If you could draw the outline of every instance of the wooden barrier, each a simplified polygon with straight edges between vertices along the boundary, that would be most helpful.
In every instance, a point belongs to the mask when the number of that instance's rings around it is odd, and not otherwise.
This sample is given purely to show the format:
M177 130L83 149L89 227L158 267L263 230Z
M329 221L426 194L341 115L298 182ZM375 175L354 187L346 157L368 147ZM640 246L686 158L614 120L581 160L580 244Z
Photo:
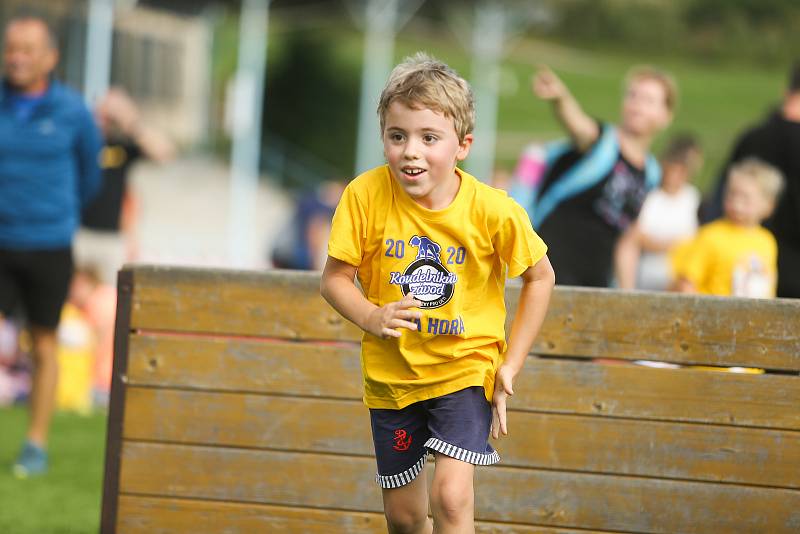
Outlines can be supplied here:
M800 530L800 301L730 299L557 287L543 330L517 382L509 416L510 436L497 443L502 464L476 470L476 512L478 532L500 534L604 532L785 533ZM260 273L145 267L134 267L120 272L114 372L109 420L102 522L104 533L213 532L385 533L380 492L375 483L368 412L361 402L360 332L331 309L318 295L318 274L291 272ZM737 374L684 367L673 369L650 368L626 362L640 359L695 365L759 367L769 370L763 374ZM518 288L507 289L509 316L513 318ZM618 360L620 364L599 363L595 358Z

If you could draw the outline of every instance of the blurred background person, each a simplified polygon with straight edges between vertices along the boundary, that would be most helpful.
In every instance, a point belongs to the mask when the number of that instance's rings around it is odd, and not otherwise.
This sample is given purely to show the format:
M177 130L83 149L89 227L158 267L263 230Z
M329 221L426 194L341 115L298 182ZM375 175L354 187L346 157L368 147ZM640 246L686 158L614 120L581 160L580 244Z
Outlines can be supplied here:
M327 244L330 233L332 217L344 188L344 183L332 180L321 183L317 188L300 196L297 202L295 212L288 225L280 235L271 256L272 263L275 268L305 270L322 270L327 258Z
M660 180L660 167L649 151L654 137L671 123L677 95L676 85L668 74L650 67L633 68L627 76L619 126L598 121L587 114L558 76L545 66L534 75L533 90L536 96L552 103L553 110L570 137L571 143L548 169L538 189L531 213L535 229L549 245L549 254L560 284L603 287L608 286L612 276L614 247L618 238L637 217L647 192L657 186Z
M800 59L794 63L789 75L788 85L781 106L769 114L764 121L742 134L736 143L721 177L715 187L710 208L704 219L711 220L722 215L725 177L732 166L748 157L756 157L774 166L781 171L785 180L785 188L773 214L764 225L773 232L778 244L778 278L777 297L800 298L800 212Z
M137 202L129 187L129 170L141 156L162 164L175 156L175 146L166 134L142 121L141 115L135 103L123 89L115 87L109 90L95 107L95 118L103 135L104 143L100 159L103 179L100 192L83 211L81 227L75 239L75 259L79 266L94 266L102 284L116 285L116 273L125 261L133 261L136 257L136 234Z
M712 295L763 298L775 297L776 292L777 272L777 243L770 231L760 225L772 213L783 186L783 178L776 168L754 158L748 158L732 166L728 171L723 202L723 217L700 228L696 237L686 245L677 247L673 253L673 263L676 280L676 289L681 292Z
M82 323L89 332L91 339L89 348L88 369L78 369L85 374L85 379L81 380L84 390L78 396L89 406L107 406L110 392L113 358L114 329L116 304L116 291L111 285L102 283L98 270L90 266L77 266L69 290L67 305L71 307L73 321ZM74 391L78 390L77 384L67 384L63 377L59 382L60 389ZM67 350L65 358L71 356Z
M693 136L684 134L672 138L660 161L662 169L662 179L660 187L648 193L636 222L628 228L617 243L615 254L615 262L617 286L622 289L668 290L672 279L669 250L677 244L693 237L698 228L698 213L701 197L699 190L689 182L702 166L702 154L701 147Z
M30 328L34 366L30 404L30 420L26 441L13 467L14 474L21 477L42 473L48 468L46 448L58 375L56 334L61 309L66 297L73 267L71 245L81 211L99 188L101 175L96 161L100 150L100 136L92 117L80 96L50 77L59 57L55 37L44 19L24 14L6 24L3 47L3 82L0 91L0 316L15 314L20 303Z

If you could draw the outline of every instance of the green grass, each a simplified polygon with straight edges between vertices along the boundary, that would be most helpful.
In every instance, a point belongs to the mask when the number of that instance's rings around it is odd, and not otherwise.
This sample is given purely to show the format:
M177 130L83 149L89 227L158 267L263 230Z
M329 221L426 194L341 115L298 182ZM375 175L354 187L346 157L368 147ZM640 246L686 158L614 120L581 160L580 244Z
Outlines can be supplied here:
M49 534L96 533L99 528L103 472L106 419L104 414L83 416L67 413L57 413L53 421L49 446L50 456L50 470L45 476L18 481L10 474L10 466L15 458L25 434L28 413L23 407L0 408L0 518L0 532L12 534Z

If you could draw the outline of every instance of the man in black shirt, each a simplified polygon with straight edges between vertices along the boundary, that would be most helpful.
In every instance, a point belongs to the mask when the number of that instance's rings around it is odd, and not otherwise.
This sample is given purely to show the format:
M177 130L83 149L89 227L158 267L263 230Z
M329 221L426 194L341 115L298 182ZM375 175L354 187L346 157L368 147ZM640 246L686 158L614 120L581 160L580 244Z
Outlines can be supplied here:
M116 284L116 272L126 259L132 259L132 217L124 217L126 201L130 199L128 191L128 173L134 162L142 156L157 162L163 162L171 159L174 153L174 147L171 141L159 131L142 123L137 107L125 92L113 87L95 107L95 117L103 133L105 142L99 161L103 172L103 184L100 192L91 204L86 207L82 214L82 225L75 241L76 264L80 267L93 267L104 284Z

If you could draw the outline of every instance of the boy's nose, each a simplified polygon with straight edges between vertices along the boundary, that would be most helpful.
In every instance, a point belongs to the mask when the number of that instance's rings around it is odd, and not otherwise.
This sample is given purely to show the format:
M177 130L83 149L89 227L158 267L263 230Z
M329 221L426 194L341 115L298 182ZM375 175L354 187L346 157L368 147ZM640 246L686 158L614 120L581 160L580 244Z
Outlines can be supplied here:
M407 159L419 159L420 155L418 144L414 140L410 140L405 144L404 157Z

